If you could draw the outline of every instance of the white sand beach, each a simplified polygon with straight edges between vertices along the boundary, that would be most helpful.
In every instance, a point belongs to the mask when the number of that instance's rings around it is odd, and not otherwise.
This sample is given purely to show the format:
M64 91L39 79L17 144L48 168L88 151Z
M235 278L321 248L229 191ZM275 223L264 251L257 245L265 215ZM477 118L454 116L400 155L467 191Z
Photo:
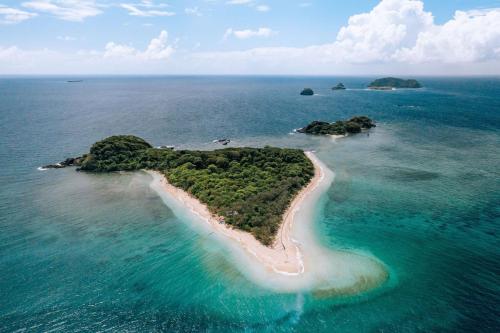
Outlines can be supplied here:
M324 172L321 166L318 164L317 159L310 151L305 154L310 158L314 165L315 169L315 173L309 184L298 193L284 215L283 222L277 234L274 244L270 247L265 246L249 233L233 228L230 226L219 222L219 218L210 213L207 207L196 198L185 191L170 184L167 180L161 173L154 171L148 171L161 179L162 189L178 200L188 209L198 216L204 221L215 231L221 235L224 235L230 241L238 243L240 247L244 249L253 256L268 269L277 273L288 275L297 275L305 272L305 263L299 246L295 240L291 237L294 224L294 216L304 199L324 178Z
M209 231L215 233L230 250L239 269L252 280L271 289L286 291L313 289L332 291L336 294L351 294L377 286L387 279L387 273L382 264L373 258L355 253L324 248L316 241L311 225L317 200L329 187L333 180L333 173L324 166L312 152L305 152L314 165L315 173L309 184L298 193L283 216L283 222L272 246L268 247L259 242L253 235L219 222L219 218L213 215L203 203L185 191L170 184L161 173L154 171L146 171L154 177L151 187L160 194L169 206L177 206L175 210L187 210L194 219L202 222Z

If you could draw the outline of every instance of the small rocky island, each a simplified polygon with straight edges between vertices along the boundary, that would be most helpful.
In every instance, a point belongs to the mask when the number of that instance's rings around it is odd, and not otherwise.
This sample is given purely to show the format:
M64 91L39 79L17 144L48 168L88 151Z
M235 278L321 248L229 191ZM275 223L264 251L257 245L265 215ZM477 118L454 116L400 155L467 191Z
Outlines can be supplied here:
M368 129L372 128L376 126L371 119L365 116L357 116L347 120L341 120L331 123L323 121L314 121L309 124L305 127L298 129L297 132L301 133L317 135L343 135L359 133L364 129Z
M344 83L338 83L336 86L332 87L332 90L344 90L347 88L342 84Z
M43 169L52 169L50 168L56 169L63 168L71 166L80 166L84 159L85 159L86 155L83 156L74 158L68 158L58 163L53 164L49 164L41 167Z
M309 96L310 96L314 95L314 91L310 88L305 88L301 91L300 95Z
M421 88L422 86L417 80L411 79L406 80L398 78L390 77L385 78L377 79L369 84L368 88L374 90L390 90L395 89L416 88Z

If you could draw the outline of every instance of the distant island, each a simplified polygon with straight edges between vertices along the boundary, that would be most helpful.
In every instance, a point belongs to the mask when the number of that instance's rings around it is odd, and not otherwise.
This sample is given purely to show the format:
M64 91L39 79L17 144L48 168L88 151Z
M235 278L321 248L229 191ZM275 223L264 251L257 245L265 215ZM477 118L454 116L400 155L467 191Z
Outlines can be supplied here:
M314 121L304 127L297 130L297 132L301 133L317 135L342 135L360 133L364 129L368 129L372 128L376 126L371 119L365 116L357 116L347 120L340 120L332 123L323 121Z
M336 86L332 87L332 90L345 90L346 88L343 83L338 83Z
M422 86L417 80L411 79L406 80L398 78L390 77L385 78L377 79L370 83L368 87L369 89L378 90L390 90L394 88L421 88Z
M310 88L305 88L301 91L300 95L309 96L314 95L314 91Z

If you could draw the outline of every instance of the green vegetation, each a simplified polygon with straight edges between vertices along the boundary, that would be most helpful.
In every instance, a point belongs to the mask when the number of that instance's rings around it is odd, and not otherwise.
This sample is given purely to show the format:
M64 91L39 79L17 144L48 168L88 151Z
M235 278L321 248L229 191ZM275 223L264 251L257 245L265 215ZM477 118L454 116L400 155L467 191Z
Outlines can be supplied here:
M295 194L309 182L314 174L314 166L301 150L268 147L262 148L229 148L212 151L180 151L156 149L140 138L133 136L113 136L94 144L80 166L80 171L105 172L124 170L152 169L162 172L170 183L188 192L207 205L212 213L224 217L225 223L251 233L265 245L270 245L279 228L284 214Z
M389 88L421 88L422 86L417 80L411 79L406 80L398 78L389 77L385 78L378 79L370 83L369 88L375 89L380 88L378 89Z
M333 123L326 122L322 121L314 121L302 128L296 131L302 133L318 135L340 135L360 133L362 129L368 129L376 126L371 119L365 116L357 116L345 121L337 121Z
M101 172L123 170L135 170L137 162L138 155L147 149L152 148L152 146L139 137L129 135L127 136L112 136L107 138L92 145L90 152L83 161L81 165L81 170L85 170Z
M332 90L345 90L346 88L343 83L338 83L336 86L332 87Z
M309 96L314 95L314 91L310 88L305 88L301 91L300 95L302 95Z

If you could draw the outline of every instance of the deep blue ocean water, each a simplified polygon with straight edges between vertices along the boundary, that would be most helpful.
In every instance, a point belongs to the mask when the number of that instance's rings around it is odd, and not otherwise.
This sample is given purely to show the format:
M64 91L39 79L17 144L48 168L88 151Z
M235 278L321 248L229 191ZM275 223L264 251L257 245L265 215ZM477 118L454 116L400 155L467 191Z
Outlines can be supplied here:
M235 332L500 332L500 78L418 78L426 87L420 90L368 91L363 88L374 78L302 77L85 77L82 83L66 83L67 77L0 78L0 332L192 331ZM221 137L231 137L233 146L275 145L317 150L317 155L337 174L333 185L318 204L318 217L313 226L318 239L326 246L366 252L380 259L390 270L390 280L374 291L350 297L328 297L313 293L277 293L251 283L227 260L222 248L208 235L197 233L174 214L149 187L150 177L143 173L97 175L78 173L73 169L38 171L37 167L86 152L93 142L113 134L136 134L155 145L172 144L180 148L219 149L211 140ZM376 120L378 126L369 133L338 140L294 134L292 130L316 119L331 121L364 114ZM303 87L313 87L317 95L308 98L298 94ZM350 90L331 92L330 87L341 80Z

